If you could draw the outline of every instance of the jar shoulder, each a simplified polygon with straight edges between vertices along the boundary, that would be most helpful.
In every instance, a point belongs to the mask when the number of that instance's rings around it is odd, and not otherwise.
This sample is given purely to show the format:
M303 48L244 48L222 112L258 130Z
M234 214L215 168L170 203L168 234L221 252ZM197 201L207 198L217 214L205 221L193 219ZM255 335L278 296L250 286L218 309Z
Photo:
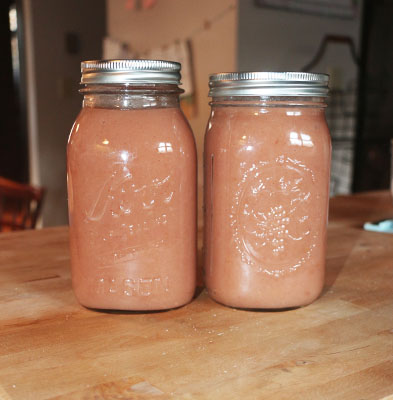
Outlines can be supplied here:
M330 135L324 112L322 109L280 108L232 108L227 108L213 110L208 123L206 131L206 143L211 142L226 146L241 146L251 141L272 145L286 144L291 145L303 145L299 141L305 142L305 147L310 147L312 141L314 145L330 145Z
M94 145L109 144L122 147L126 145L131 145L138 146L159 143L166 143L173 144L187 148L195 148L195 143L192 131L188 123L180 109L176 108L161 108L145 110L121 110L84 107L77 117L70 134L69 141L69 147L74 147Z

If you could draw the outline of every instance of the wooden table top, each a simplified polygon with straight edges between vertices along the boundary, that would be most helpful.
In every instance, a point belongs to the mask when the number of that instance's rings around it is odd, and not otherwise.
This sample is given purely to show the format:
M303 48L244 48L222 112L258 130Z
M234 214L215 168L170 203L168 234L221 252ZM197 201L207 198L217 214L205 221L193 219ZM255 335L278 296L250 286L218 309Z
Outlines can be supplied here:
M336 198L331 201L326 284L322 296L310 306L289 311L257 312L227 308L211 301L202 290L192 303L180 309L155 313L97 312L79 306L72 293L69 267L68 230L64 227L14 233L0 234L0 399L303 399L388 399L393 393L393 235L368 232L361 229L363 221L393 216L393 205L388 191L360 195Z

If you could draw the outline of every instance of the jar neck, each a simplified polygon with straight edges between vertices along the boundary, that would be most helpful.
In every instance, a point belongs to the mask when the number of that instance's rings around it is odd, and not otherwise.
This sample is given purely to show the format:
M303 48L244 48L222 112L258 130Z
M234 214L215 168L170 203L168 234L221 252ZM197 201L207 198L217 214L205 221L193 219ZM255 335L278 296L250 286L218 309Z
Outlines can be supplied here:
M286 96L277 97L271 96L235 96L231 97L213 97L211 102L209 104L213 107L264 107L281 108L295 107L308 108L319 108L323 109L326 108L326 99L323 97L316 97L300 96L302 97Z
M115 109L124 110L135 109L158 108L179 108L179 95L184 91L176 85L164 85L160 84L150 85L139 85L137 86L128 84L114 85L101 84L103 85L87 85L79 91L84 95L83 103L83 107Z

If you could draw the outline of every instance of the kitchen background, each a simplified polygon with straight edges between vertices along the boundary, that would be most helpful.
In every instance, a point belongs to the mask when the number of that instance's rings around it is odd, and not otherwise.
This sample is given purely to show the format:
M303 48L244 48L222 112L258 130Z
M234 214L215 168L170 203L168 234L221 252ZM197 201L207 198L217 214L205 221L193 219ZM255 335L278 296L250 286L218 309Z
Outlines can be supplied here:
M199 155L199 187L202 183L203 136L209 114L207 78L211 72L244 70L261 70L326 72L331 75L331 92L327 117L333 140L331 195L345 194L354 191L388 188L389 182L389 140L393 135L393 51L393 28L389 16L393 15L393 1L317 0L311 3L303 0L84 0L6 0L0 6L1 30L0 46L4 56L0 66L0 79L5 90L6 104L1 110L0 122L2 143L0 150L0 175L16 180L46 187L47 191L41 224L45 226L67 224L66 161L65 150L69 131L81 105L82 98L78 91L81 60L109 57L142 58L164 58L182 61L186 92L182 99L182 105L195 134Z

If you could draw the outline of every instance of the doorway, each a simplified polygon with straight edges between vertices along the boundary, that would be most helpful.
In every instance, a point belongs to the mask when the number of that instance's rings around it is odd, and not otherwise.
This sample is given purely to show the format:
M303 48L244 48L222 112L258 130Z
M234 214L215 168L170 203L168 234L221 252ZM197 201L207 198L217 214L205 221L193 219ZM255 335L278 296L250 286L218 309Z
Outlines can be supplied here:
M26 122L26 104L24 90L24 72L22 32L23 33L22 2L17 0L5 0L0 3L0 17L1 21L0 26L1 31L0 36L0 50L2 55L0 65L0 87L2 87L3 101L0 110L0 133L1 137L0 154L0 176L20 182L28 182L29 178L28 163L28 144Z

